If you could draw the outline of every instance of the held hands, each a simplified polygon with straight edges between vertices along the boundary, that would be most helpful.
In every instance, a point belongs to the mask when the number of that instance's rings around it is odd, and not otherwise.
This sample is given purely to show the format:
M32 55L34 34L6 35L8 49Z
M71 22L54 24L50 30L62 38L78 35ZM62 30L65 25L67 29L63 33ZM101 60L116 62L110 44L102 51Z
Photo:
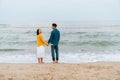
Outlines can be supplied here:
M45 42L45 45L48 46L49 46L49 43Z

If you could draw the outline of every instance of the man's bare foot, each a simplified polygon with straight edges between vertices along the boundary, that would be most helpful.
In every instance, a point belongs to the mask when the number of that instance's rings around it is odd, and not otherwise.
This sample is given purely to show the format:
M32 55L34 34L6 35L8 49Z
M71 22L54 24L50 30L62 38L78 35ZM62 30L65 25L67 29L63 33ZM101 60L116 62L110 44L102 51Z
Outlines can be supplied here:
M59 63L57 60L55 63Z
M57 62L53 61L52 64L55 64Z

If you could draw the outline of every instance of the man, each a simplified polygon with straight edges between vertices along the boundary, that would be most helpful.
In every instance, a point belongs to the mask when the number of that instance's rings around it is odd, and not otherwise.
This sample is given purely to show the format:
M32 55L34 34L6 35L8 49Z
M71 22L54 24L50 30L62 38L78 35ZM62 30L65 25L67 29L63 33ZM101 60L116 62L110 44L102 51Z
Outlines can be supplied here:
M58 29L57 28L57 24L53 23L52 26L53 31L51 33L48 43L51 44L51 51L53 63L58 63L59 57L59 52L58 49L59 51L58 46L60 38L60 33Z

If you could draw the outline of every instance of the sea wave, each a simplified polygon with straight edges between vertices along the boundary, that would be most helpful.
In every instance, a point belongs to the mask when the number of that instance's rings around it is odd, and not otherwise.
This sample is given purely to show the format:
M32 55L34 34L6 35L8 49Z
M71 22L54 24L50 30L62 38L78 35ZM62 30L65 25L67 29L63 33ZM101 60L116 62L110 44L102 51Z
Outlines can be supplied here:
M67 45L81 46L85 45L98 46L104 46L102 47L107 46L105 47L110 46L115 46L120 45L120 41L116 41L104 40L77 40L75 41L71 40L73 41L69 40L61 40L60 43L60 45L64 45L69 46ZM3 44L6 45L4 44L11 45L13 44L14 45L19 45L19 46L27 44L25 45L32 45L30 46L35 45L36 45L36 41L23 41L25 42L21 41L16 42L12 41L14 42L4 42L0 43L1 45Z
M115 46L120 44L120 41L72 41L74 42L70 41L72 42L68 41L61 41L60 44L63 45L68 45L81 46L85 45L98 46L104 47L111 46Z

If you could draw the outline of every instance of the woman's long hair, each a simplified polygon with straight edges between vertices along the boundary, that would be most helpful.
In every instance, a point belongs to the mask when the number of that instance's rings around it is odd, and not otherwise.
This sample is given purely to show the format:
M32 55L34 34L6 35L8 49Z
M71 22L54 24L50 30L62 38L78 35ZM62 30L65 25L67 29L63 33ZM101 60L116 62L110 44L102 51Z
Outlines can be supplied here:
M39 35L39 29L37 29L36 35Z

